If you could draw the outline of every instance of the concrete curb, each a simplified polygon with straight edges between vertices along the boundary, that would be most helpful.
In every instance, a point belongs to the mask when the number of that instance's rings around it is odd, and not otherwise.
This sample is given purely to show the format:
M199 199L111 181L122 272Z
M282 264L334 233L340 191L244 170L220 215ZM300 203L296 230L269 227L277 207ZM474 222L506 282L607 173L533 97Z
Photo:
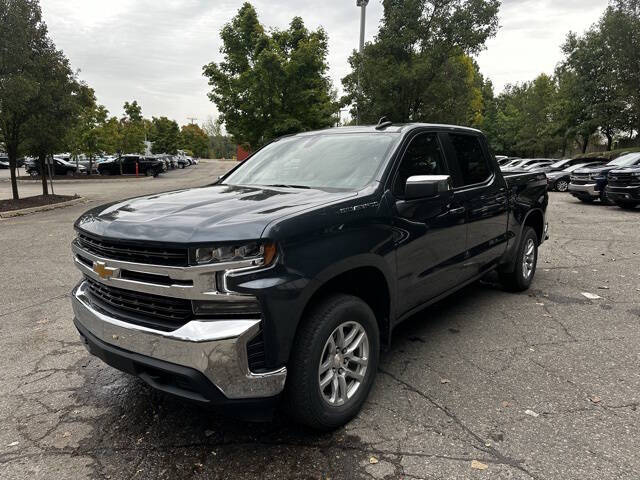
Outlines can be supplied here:
M144 181L151 180L155 177L151 176L129 177L110 178L109 176L106 176L97 180L87 180L86 177L80 177L68 180L64 179L54 180L54 186L59 183L64 184L70 184L82 182L84 181L94 183L113 183L135 181ZM41 184L41 179L33 180L22 179L16 181L20 184ZM2 179L1 181L10 182L10 179Z
M87 201L87 199L80 197L81 198L74 199L64 202L53 204L10 211L0 212L0 219L10 218L27 215L35 213L63 208L75 205Z

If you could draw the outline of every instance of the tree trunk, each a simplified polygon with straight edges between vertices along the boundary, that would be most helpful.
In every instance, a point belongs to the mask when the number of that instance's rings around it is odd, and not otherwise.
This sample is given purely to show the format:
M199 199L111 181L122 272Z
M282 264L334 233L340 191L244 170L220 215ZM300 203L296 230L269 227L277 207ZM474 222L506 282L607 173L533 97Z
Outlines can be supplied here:
M46 168L46 154L41 154L38 159L38 160L40 166L39 170L41 175L42 187L43 195L47 195L49 194L47 181Z
M17 152L15 148L9 147L7 152L9 157L10 173L13 199L18 201L19 197L16 174Z
M606 134L607 140L607 151L611 151L612 149L613 136L610 134Z
M90 155L89 158L89 165L88 176L91 176L93 165L93 155Z
M583 141L582 152L584 155L586 152L588 147L589 137L587 136L585 137L583 137Z

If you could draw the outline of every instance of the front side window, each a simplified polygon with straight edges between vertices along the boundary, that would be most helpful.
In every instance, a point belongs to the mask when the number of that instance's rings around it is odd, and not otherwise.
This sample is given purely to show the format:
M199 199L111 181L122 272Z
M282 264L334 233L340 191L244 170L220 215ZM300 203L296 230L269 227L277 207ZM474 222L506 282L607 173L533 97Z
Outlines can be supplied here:
M491 172L487 159L479 140L476 136L461 134L449 134L450 140L456 155L462 183L458 185L460 179L455 182L457 187L477 184L482 183L489 179Z
M447 175L448 172L436 133L424 133L418 135L412 139L404 155L397 174L393 189L395 196L402 196L404 193L407 179L412 176L441 175Z
M299 188L360 189L372 181L385 160L394 141L399 137L395 133L345 133L343 134L321 134L310 136L297 136L283 138L272 143L256 153L227 177L221 184L236 185L279 186Z

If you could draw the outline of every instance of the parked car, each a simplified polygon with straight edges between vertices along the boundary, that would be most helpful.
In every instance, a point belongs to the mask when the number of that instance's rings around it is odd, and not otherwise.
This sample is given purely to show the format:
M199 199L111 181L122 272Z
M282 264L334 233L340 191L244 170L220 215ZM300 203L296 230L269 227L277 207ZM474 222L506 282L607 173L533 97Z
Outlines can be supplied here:
M640 164L636 163L634 166L630 166L610 171L608 175L608 183L606 187L607 196L609 200L624 209L633 209L640 204Z
M183 156L179 156L178 155L177 160L178 167L183 169L184 168L191 165L192 164L188 161L188 157Z
M6 169L10 168L8 156L0 155L0 169Z
M602 165L602 162L598 161L591 162L581 163L568 166L561 170L553 170L546 173L549 189L560 192L567 192L569 188L571 173L579 169L594 166Z
M53 175L59 176L63 175L72 176L76 174L86 174L87 168L81 165L77 167L75 164L58 157L54 157L53 160L49 157L46 161L47 171L45 171L45 175L49 175L48 166L51 165ZM33 163L25 164L26 172L33 177L37 177L41 175L40 169L40 165L38 161L34 161Z
M590 203L599 198L603 204L609 204L608 194L606 189L609 171L616 170L622 167L630 167L640 164L640 153L631 153L622 156L604 165L581 169L577 169L572 173L569 188L570 193L581 201L586 203Z
M137 155L125 155L121 157L122 165L122 174L136 174L136 163L138 166L138 174L147 176L150 175L156 176L164 171L165 166L163 161L154 157L148 157ZM103 162L98 165L98 170L101 175L120 175L120 160L116 158L110 161Z
M553 161L549 159L544 159L539 158L535 159L522 159L516 160L500 168L503 172L516 171L522 171L526 167L535 164L546 162L552 163Z
M76 265L84 275L72 293L74 322L89 351L116 368L137 375L153 387L202 404L250 408L274 406L283 393L292 419L318 429L335 429L355 416L368 396L376 374L382 346L390 345L393 330L401 321L495 269L508 290L525 291L534 279L540 244L547 238L546 210L548 201L545 175L532 172L502 175L482 133L470 128L420 124L396 125L386 121L374 127L346 127L292 135L272 142L210 186L151 195L91 209L74 223L78 234L72 246Z
M541 160L543 161L538 161L531 164L525 165L527 166L522 167L523 170L530 171L544 172L547 168L551 166L554 162L553 160Z

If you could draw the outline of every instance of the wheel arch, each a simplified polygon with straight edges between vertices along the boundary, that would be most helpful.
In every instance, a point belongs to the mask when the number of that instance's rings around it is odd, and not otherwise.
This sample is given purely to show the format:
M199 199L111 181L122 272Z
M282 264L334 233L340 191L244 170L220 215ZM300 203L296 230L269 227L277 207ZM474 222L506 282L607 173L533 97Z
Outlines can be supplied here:
M331 293L341 293L353 295L365 301L373 310L379 325L382 346L387 346L391 336L390 321L395 313L394 283L387 264L382 257L375 255L361 255L350 259L340 264L329 267L318 275L310 285L296 331L305 319L309 310L321 299Z

